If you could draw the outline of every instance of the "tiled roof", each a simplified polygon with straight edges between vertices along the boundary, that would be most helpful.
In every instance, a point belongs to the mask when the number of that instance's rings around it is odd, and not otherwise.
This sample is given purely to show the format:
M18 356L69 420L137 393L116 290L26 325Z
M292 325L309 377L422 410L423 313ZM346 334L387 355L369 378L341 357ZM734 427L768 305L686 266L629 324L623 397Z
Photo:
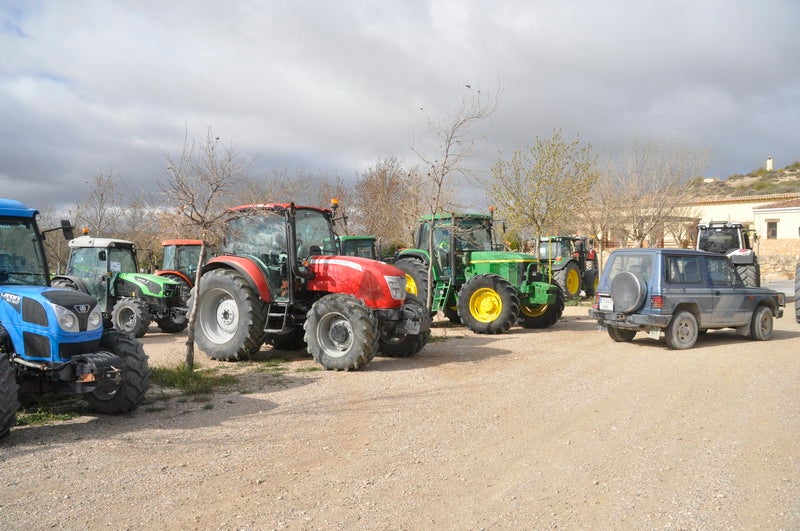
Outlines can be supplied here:
M770 209L793 208L800 208L800 197L766 204L755 207L754 210Z
M782 194L754 195L733 197L729 196L722 197L698 198L692 201L691 204L699 205L704 204L718 204L741 203L768 201L800 199L800 193L784 193Z

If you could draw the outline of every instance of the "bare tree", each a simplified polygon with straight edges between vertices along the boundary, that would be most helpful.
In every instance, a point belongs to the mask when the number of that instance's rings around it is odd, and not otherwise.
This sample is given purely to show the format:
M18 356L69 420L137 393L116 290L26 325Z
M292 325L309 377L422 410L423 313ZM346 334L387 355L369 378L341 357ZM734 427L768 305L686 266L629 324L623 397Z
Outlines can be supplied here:
M176 162L169 158L165 179L159 183L159 187L169 203L176 206L178 213L188 229L191 229L202 242L195 281L195 289L199 289L202 272L202 261L205 254L205 247L213 231L225 214L225 205L221 201L224 195L232 191L243 175L244 167L234 147L221 142L209 126L205 137L198 142L190 141L187 133L180 159ZM188 312L188 321L185 363L187 370L192 370L194 363L194 328L197 297L193 297Z
M693 149L681 140L660 140L653 138L632 140L614 167L612 185L623 206L620 211L624 218L624 232L641 247L658 245L663 237L665 226L670 223L679 223L693 214L686 212L684 207L692 197L693 191L688 184L690 180L702 174L708 163L709 153L704 149Z
M72 213L78 227L87 228L91 234L110 237L119 230L120 221L125 215L127 210L123 203L123 199L118 187L119 175L111 171L105 172L99 168L91 182L87 181L86 184L93 185L93 189L88 195L85 201L76 204L75 209Z
M522 233L531 228L536 236L565 230L573 224L576 216L583 209L593 183L598 179L597 156L593 154L591 144L582 144L578 137L572 140L564 140L560 130L554 130L552 136L546 139L537 138L535 144L527 150L517 149L509 160L501 159L493 166L489 183L490 195L511 225Z
M411 243L409 239L418 218L423 212L422 202L421 177L416 169L406 170L396 158L392 157L378 162L361 174L356 182L352 205L351 224L360 232L373 235L392 246L407 245Z
M467 164L474 145L473 130L478 123L492 115L498 106L499 95L486 95L467 84L465 93L459 100L455 110L440 121L429 118L427 122L430 145L423 147L418 145L414 148L424 167L425 175L421 183L424 198L428 206L427 210L433 217L430 230L435 230L437 215L445 205L443 201L455 177L461 176L467 179L472 178L472 173ZM428 272L428 284L430 287L432 276L431 261L429 261ZM431 307L433 290L429 288L427 306ZM433 238L430 238L429 254L433 256Z

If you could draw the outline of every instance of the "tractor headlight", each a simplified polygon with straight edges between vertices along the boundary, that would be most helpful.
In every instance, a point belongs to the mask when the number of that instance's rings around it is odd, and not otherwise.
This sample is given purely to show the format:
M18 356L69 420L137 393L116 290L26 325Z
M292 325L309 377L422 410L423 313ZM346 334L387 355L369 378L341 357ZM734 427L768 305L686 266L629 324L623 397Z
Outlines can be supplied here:
M90 331L95 330L101 327L103 323L103 319L102 314L96 307L90 314L87 321L87 330Z
M384 276L385 279L390 291L392 298L398 300L404 300L406 296L406 277L390 276Z
M77 316L71 311L59 305L53 305L59 325L64 331L73 332L79 332L79 325Z

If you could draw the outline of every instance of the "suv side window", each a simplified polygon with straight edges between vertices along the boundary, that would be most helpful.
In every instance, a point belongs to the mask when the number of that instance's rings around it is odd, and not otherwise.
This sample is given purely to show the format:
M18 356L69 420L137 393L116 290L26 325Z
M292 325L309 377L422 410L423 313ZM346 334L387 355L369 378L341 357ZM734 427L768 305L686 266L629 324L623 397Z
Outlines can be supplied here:
M666 256L667 276L667 282L678 284L701 284L702 281L700 273L700 268L697 257L691 256Z
M711 279L711 284L715 286L728 286L737 284L736 282L737 274L725 257L706 257L706 263L708 268L708 272Z

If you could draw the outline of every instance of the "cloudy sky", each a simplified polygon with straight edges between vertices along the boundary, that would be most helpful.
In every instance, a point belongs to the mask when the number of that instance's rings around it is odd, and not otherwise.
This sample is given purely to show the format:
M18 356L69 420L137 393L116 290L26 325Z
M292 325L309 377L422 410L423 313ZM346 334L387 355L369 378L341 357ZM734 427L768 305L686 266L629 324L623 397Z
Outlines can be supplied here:
M410 148L427 134L426 119L443 119L468 89L499 94L499 109L482 124L471 165L478 171L559 128L568 136L579 135L602 154L614 154L631 138L653 137L680 140L713 153L706 176L723 177L756 169L770 155L778 168L800 159L800 3L795 0L578 1L530 0L165 1L0 0L0 196L16 198L40 208L81 200L97 170L116 172L131 190L153 191L169 156L178 156L186 129L199 138L210 127L252 162L251 172L302 169L350 178L385 157L396 156L410 166L420 163Z

